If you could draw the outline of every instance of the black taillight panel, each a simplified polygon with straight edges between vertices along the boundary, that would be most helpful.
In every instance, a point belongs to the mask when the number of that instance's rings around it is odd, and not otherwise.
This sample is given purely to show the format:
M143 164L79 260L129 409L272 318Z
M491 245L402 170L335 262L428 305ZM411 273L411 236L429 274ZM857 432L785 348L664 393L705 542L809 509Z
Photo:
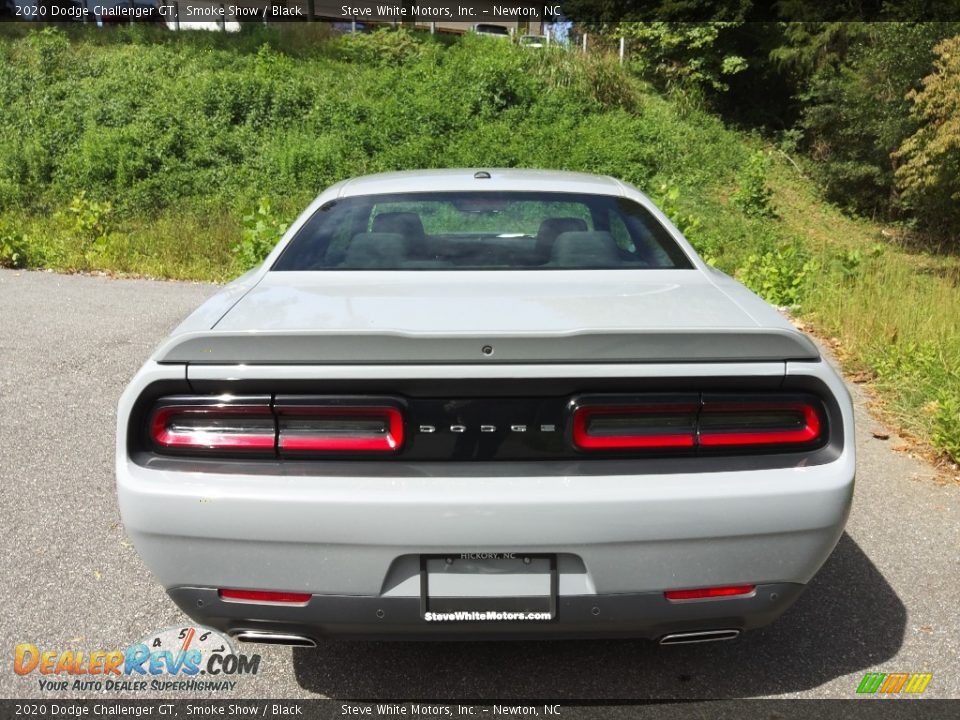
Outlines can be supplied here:
M241 392L198 395L165 391L168 385L151 386L137 402L131 415L130 450L137 463L166 457L178 462L189 457L229 473L228 463L245 461L251 469L256 462L292 463L303 462L394 463L412 468L415 463L475 463L509 461L572 462L614 468L621 461L655 461L649 468L667 468L661 462L712 458L709 470L727 466L738 457L771 458L745 461L745 466L786 466L830 461L843 447L838 403L815 380L795 387L789 392L738 390L725 381L723 391L695 390L688 379L677 393L648 391L523 395L525 384L517 380L513 387L479 383L474 396L372 395L338 391L336 384L314 383L322 393L300 392L294 387L283 393L269 392L267 383L228 386Z

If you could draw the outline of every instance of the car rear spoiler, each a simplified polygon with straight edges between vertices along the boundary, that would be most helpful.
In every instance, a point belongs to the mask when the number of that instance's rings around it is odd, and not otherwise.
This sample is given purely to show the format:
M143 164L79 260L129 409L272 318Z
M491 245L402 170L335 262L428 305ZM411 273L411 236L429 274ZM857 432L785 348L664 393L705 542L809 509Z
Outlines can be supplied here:
M802 334L788 329L745 329L706 329L669 331L599 332L481 336L414 334L384 332L302 331L239 332L215 331L185 333L168 339L154 352L154 360L162 363L280 365L337 364L421 364L650 362L815 361L821 359L817 347Z

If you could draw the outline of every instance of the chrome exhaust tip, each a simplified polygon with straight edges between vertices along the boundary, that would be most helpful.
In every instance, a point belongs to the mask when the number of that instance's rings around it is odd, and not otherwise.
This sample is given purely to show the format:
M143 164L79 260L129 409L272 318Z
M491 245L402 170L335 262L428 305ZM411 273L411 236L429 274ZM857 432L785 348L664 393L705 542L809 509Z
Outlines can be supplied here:
M316 642L308 637L298 635L260 631L245 630L232 633L232 637L243 642L249 642L304 647L316 647Z
M740 631L736 629L725 629L723 630L718 630L672 633L661 637L659 641L659 645L667 645L690 644L730 640L736 639L739 635Z

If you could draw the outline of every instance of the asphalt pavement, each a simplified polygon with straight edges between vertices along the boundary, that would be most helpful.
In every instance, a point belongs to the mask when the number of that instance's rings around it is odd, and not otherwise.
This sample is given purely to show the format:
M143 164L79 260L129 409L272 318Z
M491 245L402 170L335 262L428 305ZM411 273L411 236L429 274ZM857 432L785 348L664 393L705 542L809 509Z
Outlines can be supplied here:
M734 642L665 648L648 641L457 643L328 642L316 649L244 646L262 655L260 674L215 697L471 699L514 698L595 699L777 697L852 698L864 672L931 672L926 697L960 698L960 552L960 485L938 482L931 467L895 448L901 442L894 433L885 441L872 435L887 433L867 413L861 388L852 386L858 413L859 470L853 512L837 549L797 603L781 619ZM113 467L116 404L125 385L160 340L193 308L217 289L213 285L5 271L0 271L0 538L2 653L11 661L16 644L29 642L47 650L122 648L159 629L188 621L159 588L125 537L116 502ZM0 697L97 697L83 692L42 693L35 674L19 678L7 663L0 671Z

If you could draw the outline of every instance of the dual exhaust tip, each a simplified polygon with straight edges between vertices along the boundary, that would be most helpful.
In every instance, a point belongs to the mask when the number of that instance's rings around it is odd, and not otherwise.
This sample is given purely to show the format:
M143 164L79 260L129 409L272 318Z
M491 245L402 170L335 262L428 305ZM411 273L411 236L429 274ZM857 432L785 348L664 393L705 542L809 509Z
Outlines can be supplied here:
M674 633L668 634L660 638L659 645L672 645L691 644L731 640L735 639L740 636L740 631L736 629L725 629L721 630L715 630Z
M244 642L250 642L301 647L316 647L316 642L312 639L301 635L260 631L244 630L231 634L234 638Z

